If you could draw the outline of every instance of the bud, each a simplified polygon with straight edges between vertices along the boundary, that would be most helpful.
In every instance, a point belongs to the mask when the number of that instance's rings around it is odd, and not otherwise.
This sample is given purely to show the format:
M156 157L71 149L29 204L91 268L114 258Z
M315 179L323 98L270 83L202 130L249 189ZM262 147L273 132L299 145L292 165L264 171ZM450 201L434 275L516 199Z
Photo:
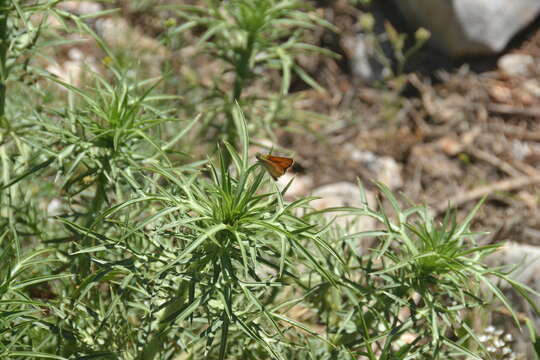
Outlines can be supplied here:
M113 61L113 59L111 57L107 56L102 59L102 64L106 66L110 65Z
M361 15L359 19L359 23L361 27L361 29L367 32L371 32L373 29L375 23L375 19L374 18L371 14L367 13Z
M176 19L172 18L168 18L164 23L165 27L169 28L173 27L177 25L177 23Z
M431 35L430 31L422 27L420 27L415 33L415 38L417 42L421 42L422 43L428 41L431 36Z

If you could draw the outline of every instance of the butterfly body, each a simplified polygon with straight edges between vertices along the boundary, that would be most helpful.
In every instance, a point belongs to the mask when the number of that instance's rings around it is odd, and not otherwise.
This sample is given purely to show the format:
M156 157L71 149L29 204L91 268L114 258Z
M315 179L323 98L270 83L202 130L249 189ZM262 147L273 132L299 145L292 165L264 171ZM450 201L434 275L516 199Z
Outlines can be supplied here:
M265 154L257 153L256 157L260 164L262 164L275 181L281 176L293 165L294 161L292 158L285 157L275 156L269 154Z

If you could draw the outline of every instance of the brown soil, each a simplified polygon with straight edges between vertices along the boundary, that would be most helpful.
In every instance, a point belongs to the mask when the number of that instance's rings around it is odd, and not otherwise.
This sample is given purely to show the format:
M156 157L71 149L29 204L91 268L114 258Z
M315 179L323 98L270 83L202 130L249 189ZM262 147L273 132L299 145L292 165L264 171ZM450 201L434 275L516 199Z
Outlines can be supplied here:
M306 89L304 107L326 113L338 125L322 129L311 134L285 134L281 136L282 145L292 149L302 170L313 176L315 186L344 180L354 182L359 177L368 187L373 174L355 164L350 155L351 149L368 150L379 155L391 156L403 166L403 179L402 194L413 202L429 204L441 214L450 203L457 205L461 218L485 195L487 200L476 220L478 227L491 232L490 241L513 241L540 245L540 98L531 94L523 85L528 80L540 80L540 73L532 79L508 77L498 71L495 65L480 73L471 71L468 64L427 77L412 73L407 76L407 84L401 93L390 89L382 90L356 84L345 67L347 52L341 49L345 60L324 59L312 72L328 91L325 95ZM517 52L540 56L540 23L528 29L506 52ZM336 6L323 9L326 17L339 18L341 44L355 27L352 9ZM497 56L487 62L495 64Z

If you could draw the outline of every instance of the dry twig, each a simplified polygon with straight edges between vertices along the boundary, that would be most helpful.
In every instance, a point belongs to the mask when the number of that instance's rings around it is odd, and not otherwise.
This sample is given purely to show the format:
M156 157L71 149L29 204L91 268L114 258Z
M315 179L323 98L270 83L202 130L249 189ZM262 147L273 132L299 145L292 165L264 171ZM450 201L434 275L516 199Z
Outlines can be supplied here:
M496 167L507 174L513 177L518 177L523 175L521 172L517 170L511 165L507 162L485 151L469 146L467 150L470 154L479 159L485 161L490 164Z
M476 200L483 197L498 191L511 191L531 184L540 183L540 176L519 176L521 177L507 179L484 186L473 189L463 194L457 195L449 199L448 203L435 205L433 207L438 215L443 213L450 207L458 207L470 201Z
M540 117L540 107L534 107L522 108L508 105L498 104L492 104L494 103L488 105L488 110L491 112L507 115L518 115L532 117Z

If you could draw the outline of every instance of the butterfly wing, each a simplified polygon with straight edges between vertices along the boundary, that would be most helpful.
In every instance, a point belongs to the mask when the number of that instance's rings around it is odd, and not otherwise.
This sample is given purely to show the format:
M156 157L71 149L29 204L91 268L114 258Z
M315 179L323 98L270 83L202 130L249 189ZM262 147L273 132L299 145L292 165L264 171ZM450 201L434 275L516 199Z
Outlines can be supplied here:
M294 162L293 158L282 157L270 155L257 154L256 157L275 180L281 176L291 167Z

